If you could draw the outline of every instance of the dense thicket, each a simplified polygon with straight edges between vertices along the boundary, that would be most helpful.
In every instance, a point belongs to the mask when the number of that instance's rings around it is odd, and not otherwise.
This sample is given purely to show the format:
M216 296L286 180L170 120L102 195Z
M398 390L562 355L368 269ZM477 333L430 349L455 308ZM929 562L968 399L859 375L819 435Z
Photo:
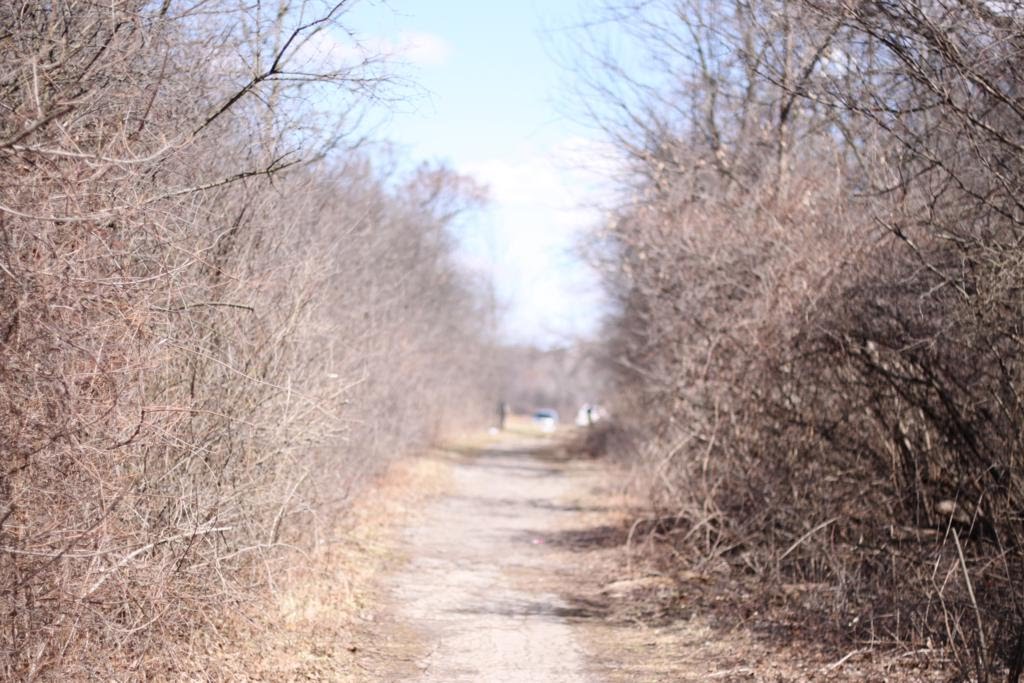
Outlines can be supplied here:
M351 145L358 116L386 82L378 58L361 55L340 23L348 3L134 0L37 2L0 2L0 488L0 679L159 677L197 628L265 583L286 547L321 542L351 490L393 452L422 442L447 420L466 419L494 400L481 398L486 372L465 370L483 356L487 311L454 262L447 226L482 200L478 188L444 168L424 167L400 177L382 173Z
M765 587L799 584L802 607L830 621L843 636L864 643L946 643L962 672L984 679L1001 670L1016 681L1024 667L1022 403L1022 184L1024 180L1024 4L947 0L873 2L657 0L607 5L605 16L633 39L617 56L601 37L601 21L590 25L587 106L611 135L626 161L621 208L604 237L605 275L620 304L609 342L621 397L619 412L656 507L679 521L685 541L707 562L721 560L770 580Z

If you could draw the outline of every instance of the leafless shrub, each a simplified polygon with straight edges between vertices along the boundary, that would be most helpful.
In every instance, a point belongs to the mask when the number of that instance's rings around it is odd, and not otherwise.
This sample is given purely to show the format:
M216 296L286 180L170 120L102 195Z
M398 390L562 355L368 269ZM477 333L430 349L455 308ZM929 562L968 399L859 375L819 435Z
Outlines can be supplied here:
M469 374L464 368L484 355L487 342L474 324L479 299L452 261L446 228L458 213L480 202L479 190L446 169L424 168L403 182L386 179L342 136L386 80L376 56L333 66L322 58L322 44L337 28L349 3L69 2L0 5L0 288L0 445L6 457L0 480L0 605L5 612L0 675L10 678L160 677L187 650L193 630L216 622L216 614L265 584L290 545L318 543L352 486L394 451L427 438L447 419L468 419L486 373ZM315 104L326 87L344 111L339 121Z
M618 410L637 438L636 457L650 484L652 503L690 528L683 536L704 561L721 559L775 581L826 586L811 608L839 630L874 643L947 643L962 673L986 680L999 670L1017 680L1024 664L1020 595L1019 376L1019 198L1021 194L1019 60L1022 9L1015 3L707 3L669 1L613 4L608 10L648 53L641 69L592 49L590 95L613 100L615 117L598 116L631 163L622 205L603 252L608 280L621 302L610 353L623 395Z

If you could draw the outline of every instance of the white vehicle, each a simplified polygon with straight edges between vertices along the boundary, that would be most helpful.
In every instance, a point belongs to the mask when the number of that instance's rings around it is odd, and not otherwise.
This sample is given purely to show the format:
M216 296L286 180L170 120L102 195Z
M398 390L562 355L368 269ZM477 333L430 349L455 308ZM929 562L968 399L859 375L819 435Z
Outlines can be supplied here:
M543 432L548 433L554 432L558 423L558 411L545 409L546 410L538 410L533 413L533 421L540 427Z

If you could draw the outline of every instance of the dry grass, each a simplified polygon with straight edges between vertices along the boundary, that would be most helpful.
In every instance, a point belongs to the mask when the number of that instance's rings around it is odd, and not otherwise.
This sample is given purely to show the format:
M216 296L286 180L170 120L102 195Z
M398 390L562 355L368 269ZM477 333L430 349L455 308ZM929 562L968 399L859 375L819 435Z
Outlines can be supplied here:
M823 640L811 631L799 628L799 619L782 600L763 602L759 581L725 563L707 567L702 571L682 569L677 548L666 538L636 523L644 501L621 485L631 474L607 460L601 475L570 500L561 501L579 508L578 525L553 536L549 542L563 549L562 565L573 568L569 576L554 577L543 588L557 593L595 617L579 621L576 631L596 668L609 683L697 681L769 681L793 683L816 681L948 681L951 663L940 650L882 649ZM790 585L789 591L796 593L806 588Z
M377 614L380 607L380 577L401 560L399 531L413 521L425 502L447 490L450 472L443 453L435 451L420 456L403 458L393 463L355 498L347 516L313 551L289 556L286 569L272 577L270 593L241 611L218 613L196 640L192 650L200 655L167 672L167 676L223 681L363 681L372 679L370 671L386 650L377 633Z

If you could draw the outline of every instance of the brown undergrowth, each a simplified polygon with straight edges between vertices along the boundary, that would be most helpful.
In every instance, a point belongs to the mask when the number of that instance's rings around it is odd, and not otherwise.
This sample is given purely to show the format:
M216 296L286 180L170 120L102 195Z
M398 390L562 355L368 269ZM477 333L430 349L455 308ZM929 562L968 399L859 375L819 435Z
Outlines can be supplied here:
M0 2L0 397L0 680L147 680L207 656L189 649L201 632L227 628L214 615L241 611L280 584L303 548L317 567L321 541L333 542L352 500L394 455L418 448L446 429L483 420L478 407L491 405L488 371L475 361L493 350L485 289L455 261L452 222L485 199L475 182L432 164L399 174L401 164L379 163L355 123L389 88L383 54L350 65L336 55L318 54L318 41L335 30L344 37L351 1L285 0L248 4L218 0L64 0Z
M396 545L398 531L413 520L425 501L446 491L451 476L444 451L432 450L421 455L397 460L355 498L349 514L310 553L293 552L285 569L271 577L271 592L247 609L212 614L207 627L194 636L191 650L199 656L178 663L180 667L166 672L167 678L224 681L372 681L373 661L382 655L375 624L379 576L402 557Z
M585 37L586 110L619 153L616 211L586 242L615 301L604 338L614 386L611 410L625 437L611 447L642 479L644 505L675 554L679 572L726 566L751 580L759 604L793 610L793 628L855 648L944 649L959 680L1019 681L1024 674L1024 529L1022 311L1022 160L1024 3L904 2L801 2L723 3L674 0L628 3L608 1ZM645 59L615 60L622 36ZM619 29L614 37L601 34L608 23Z
M651 516L641 497L630 491L631 472L615 462L605 461L603 481L572 501L579 509L595 511L581 515L579 527L550 535L545 541L564 550L566 565L578 567L568 599L573 606L592 616L583 632L589 654L612 681L666 681L748 680L789 682L822 681L950 681L951 662L941 649L880 647L878 643L858 642L841 638L820 623L817 601L825 585L799 584L767 585L738 559L701 563L696 556L687 556L681 538L686 532L676 519ZM570 445L569 451L580 454L583 448Z

